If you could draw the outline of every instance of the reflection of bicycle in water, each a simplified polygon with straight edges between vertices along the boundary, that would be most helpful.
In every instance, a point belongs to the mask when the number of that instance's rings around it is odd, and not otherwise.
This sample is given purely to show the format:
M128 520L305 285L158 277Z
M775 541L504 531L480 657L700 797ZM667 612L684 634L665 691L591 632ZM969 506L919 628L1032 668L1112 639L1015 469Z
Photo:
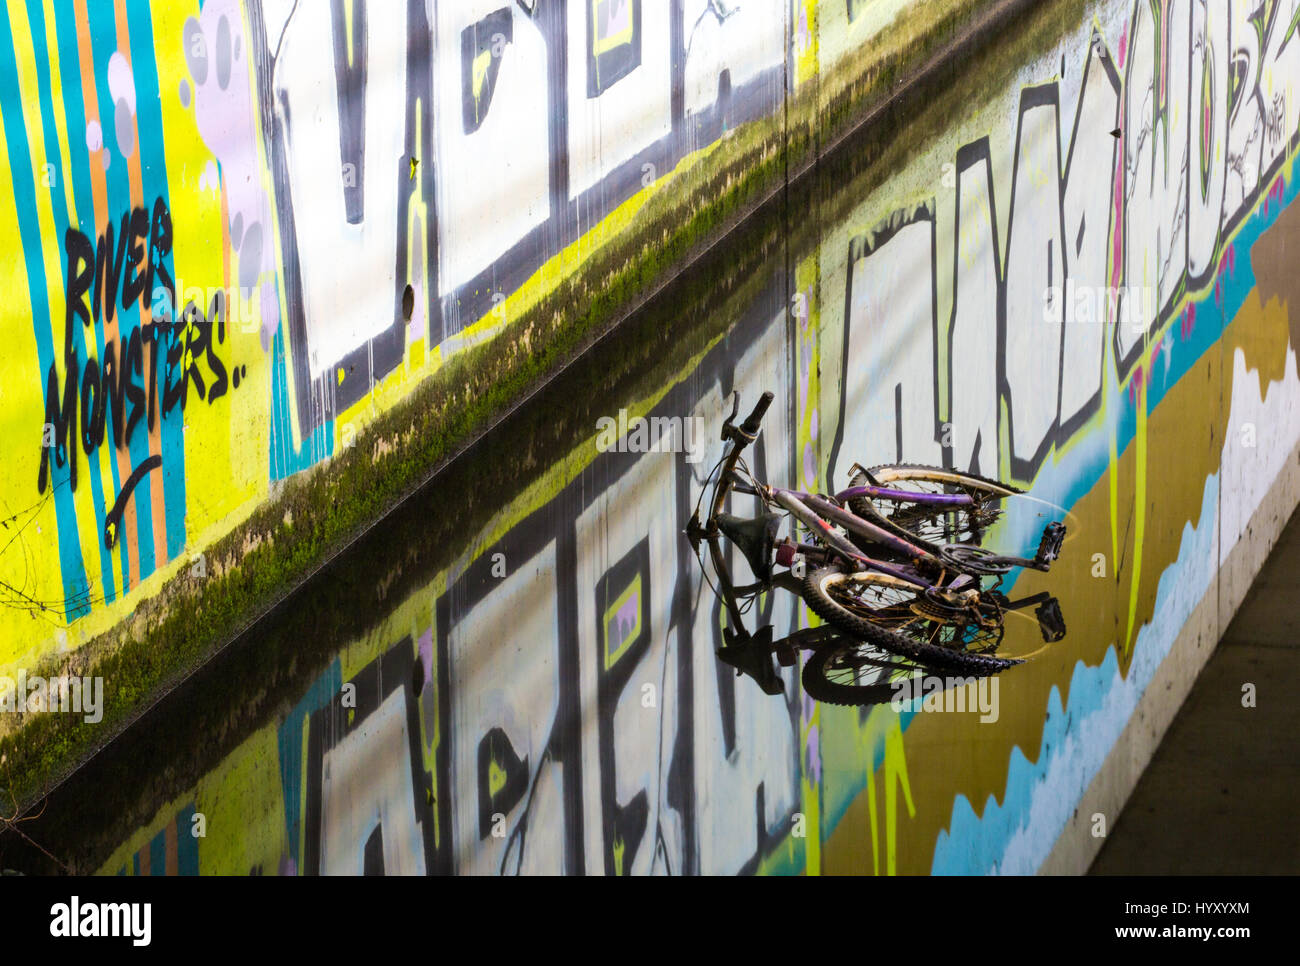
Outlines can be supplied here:
M803 690L811 698L827 704L863 706L898 703L924 691L945 692L993 675L989 673L962 675L941 671L842 634L827 625L803 638L803 646L809 650L802 673Z
M806 692L820 700L863 704L882 673L880 653L927 667L971 675L994 674L1023 661L998 655L1006 613L1035 605L1043 640L1054 641L1065 635L1058 603L1045 593L1013 602L996 589L1002 575L1017 567L1046 571L1059 554L1066 528L1058 521L1046 525L1034 559L996 555L979 543L1001 514L1002 500L1022 492L1002 483L945 469L919 466L855 467L851 486L832 497L779 488L756 481L741 458L754 439L773 395L766 392L744 423L737 427L738 395L722 430L722 439L731 444L705 483L713 487L703 523L698 504L685 532L696 551L706 542L718 581L715 587L729 618L719 658L755 678L766 693L781 694L784 686L770 660L774 653L784 667L795 664L797 650L812 650L802 672ZM743 623L746 606L771 587L784 587L800 595L827 626L802 630L774 643L770 625L750 634ZM736 587L720 543L723 535L739 548L756 580ZM722 511L731 492L756 496L766 512L748 520ZM776 538L787 515L803 527L811 542Z

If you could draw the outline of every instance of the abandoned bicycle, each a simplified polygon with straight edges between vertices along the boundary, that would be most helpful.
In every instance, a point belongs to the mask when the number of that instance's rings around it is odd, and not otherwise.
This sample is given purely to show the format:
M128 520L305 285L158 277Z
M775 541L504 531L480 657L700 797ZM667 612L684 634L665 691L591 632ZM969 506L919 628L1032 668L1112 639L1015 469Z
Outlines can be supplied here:
M805 689L832 695L835 685L851 689L837 696L854 704L852 688L865 651L879 649L928 666L977 674L997 673L1022 661L995 655L1002 638L1004 613L1035 604L1044 640L1059 639L1065 632L1056 601L1044 593L1013 603L994 588L983 588L983 579L1023 567L1046 571L1058 556L1066 529L1059 521L1046 525L1034 559L996 555L979 545L978 539L1000 512L994 502L1020 491L980 477L927 467L855 467L854 485L833 497L769 486L752 478L741 454L755 440L773 395L765 392L748 418L737 427L738 393L720 434L730 445L707 479L701 501L712 483L708 511L702 521L698 503L685 532L697 555L706 543L729 620L719 657L757 680L767 693L780 693L782 686L769 658L774 652L784 665L794 664L794 651L805 647L817 653L805 665ZM745 629L742 601L777 585L799 594L836 635L833 641L824 628L802 630L774 644L769 626L751 636ZM739 548L756 580L750 585L735 587L720 541L724 536ZM732 491L756 496L768 511L748 520L722 511ZM812 542L776 538L786 515L804 526ZM901 488L906 481L940 483L940 491ZM902 521L927 521L925 535L914 534Z

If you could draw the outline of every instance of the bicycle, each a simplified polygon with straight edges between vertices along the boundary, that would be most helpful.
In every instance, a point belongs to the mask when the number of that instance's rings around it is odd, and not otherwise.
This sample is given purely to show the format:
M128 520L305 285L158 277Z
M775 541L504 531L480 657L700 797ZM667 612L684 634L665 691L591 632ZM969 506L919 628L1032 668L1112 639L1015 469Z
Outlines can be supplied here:
M1045 593L1014 603L998 592L981 590L980 578L1023 567L1046 571L1059 554L1066 528L1059 522L1047 524L1034 559L996 555L973 542L953 544L917 536L874 507L861 516L844 507L884 499L896 507L924 508L935 517L963 514L966 520L988 519L992 486L1007 495L1018 491L994 481L943 470L958 481L975 480L980 493L928 493L881 486L880 476L855 467L866 479L831 498L763 484L737 472L744 451L754 440L774 395L765 392L748 418L738 427L739 394L734 395L731 415L724 422L720 437L731 444L707 478L700 501L716 475L707 515L701 523L699 501L685 531L698 558L701 544L707 542L729 621L718 657L755 678L768 694L784 691L767 655L775 651L784 665L794 664L794 651L805 647L817 651L826 644L820 628L797 632L774 645L769 626L749 636L740 601L779 585L801 595L813 611L850 642L837 644L838 662L830 656L804 666L821 668L817 684L834 684L828 674L851 663L852 650L864 643L928 666L981 674L996 673L1023 662L995 655L1002 638L1002 619L1005 612L1038 603L1043 638L1063 636L1064 629L1055 600ZM732 491L757 496L764 507L781 509L747 520L722 512L723 503ZM734 585L719 541L725 535L745 557L756 582L740 588ZM804 525L816 543L776 540L786 513ZM774 574L774 562L788 569ZM888 559L868 555L881 550Z

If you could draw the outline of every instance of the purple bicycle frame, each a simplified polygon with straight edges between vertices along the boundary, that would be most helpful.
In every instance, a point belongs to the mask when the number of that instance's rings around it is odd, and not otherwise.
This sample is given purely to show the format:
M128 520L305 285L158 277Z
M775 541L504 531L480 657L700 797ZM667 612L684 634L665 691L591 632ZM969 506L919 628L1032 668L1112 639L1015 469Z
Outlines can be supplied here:
M902 502L910 502L924 505L947 508L973 505L973 499L967 494L936 494L907 492L872 486L849 487L835 496L841 501L863 496Z
M833 531L826 521L830 519L868 539L882 544L904 555L916 558L928 557L929 553L922 548L838 507L818 495L772 487L768 490L776 502L785 508L839 552L870 569L879 571L922 586L933 587L935 583L910 570L904 570L867 556L845 538Z

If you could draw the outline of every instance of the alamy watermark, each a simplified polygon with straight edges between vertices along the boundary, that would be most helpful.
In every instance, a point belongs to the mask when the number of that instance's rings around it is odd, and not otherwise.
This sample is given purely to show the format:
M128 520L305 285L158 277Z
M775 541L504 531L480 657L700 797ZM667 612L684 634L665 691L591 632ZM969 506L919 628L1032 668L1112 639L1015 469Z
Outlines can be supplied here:
M103 678L64 676L49 678L27 674L25 670L19 670L17 677L0 676L0 712L21 713L71 713L82 714L84 723L97 724L103 717Z
M149 946L151 941L151 902L83 902L74 894L67 903L60 902L51 906L50 936L57 938L130 938L134 947Z
M1043 290L1043 320L1048 323L1097 324L1120 320L1122 313L1127 327L1136 332L1145 331L1154 315L1155 292L1148 286L1114 286L1110 287L1076 284L1073 279L1068 279L1064 288L1055 285Z
M173 290L160 285L154 288L151 299L151 314L154 319L184 321L187 313L181 307L192 305L215 321L219 317L231 330L246 333L258 332L262 322L262 286L203 286L187 285L183 279L178 278Z
M999 682L996 676L973 677L926 675L894 681L891 707L896 711L965 713L979 711L981 723L993 723L999 719Z
M602 415L597 421L597 450L603 452L659 453L668 452L684 452L688 463L698 463L703 459L705 452L706 427L703 417L695 416L650 417L630 416L626 409L620 409L617 418Z

